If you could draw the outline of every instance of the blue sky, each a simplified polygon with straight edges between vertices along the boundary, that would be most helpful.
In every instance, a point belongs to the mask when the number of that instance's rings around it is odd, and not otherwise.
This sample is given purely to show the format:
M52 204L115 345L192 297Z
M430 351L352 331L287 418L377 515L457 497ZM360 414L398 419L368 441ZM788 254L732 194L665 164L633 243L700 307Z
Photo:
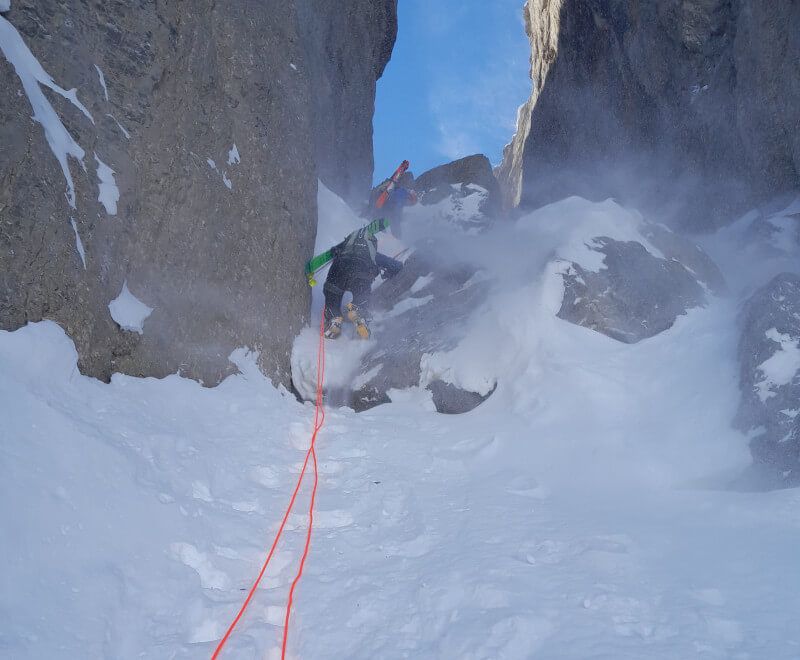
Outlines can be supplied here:
M374 126L375 178L378 182L389 175L403 158L411 160L411 168L417 175L432 167L472 153L485 153L495 165L500 161L503 147L514 133L517 107L529 96L531 85L528 75L530 46L524 30L522 15L523 0L399 0L399 32L392 58L378 84Z

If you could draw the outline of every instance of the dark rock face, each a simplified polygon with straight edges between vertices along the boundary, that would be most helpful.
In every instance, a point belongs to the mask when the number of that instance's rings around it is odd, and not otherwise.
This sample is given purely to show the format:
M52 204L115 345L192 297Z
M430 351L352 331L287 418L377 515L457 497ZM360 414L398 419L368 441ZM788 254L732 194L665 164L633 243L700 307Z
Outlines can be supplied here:
M793 2L773 3L721 0L666 0L662 2L579 0L528 0L525 11L532 48L533 95L521 114L517 135L507 149L499 175L508 204L538 205L573 194L595 199L613 196L642 205L649 203L678 212L697 228L711 227L754 198L800 187L800 25L800 5ZM676 192L688 201L684 210L675 199Z
M474 184L485 189L489 194L487 211L494 211L500 208L500 187L492 171L491 165L487 157L481 154L475 154L434 168L417 177L414 183L415 190L423 196L423 202L433 203L442 199L446 195L451 193L451 185Z
M18 0L5 15L50 76L65 89L75 88L91 119L58 92L44 92L64 128L84 153L82 161L69 157L69 171L75 186L74 209L64 195L65 177L39 123L31 121L32 108L18 75L6 58L0 58L0 328L11 329L46 318L59 322L76 343L81 371L105 379L113 372L161 376L178 371L211 385L231 370L226 356L239 345L261 350L261 367L278 382L289 383L290 344L306 319L309 292L300 272L315 243L317 169L332 188L345 194L368 186L372 161L371 124L375 82L387 62L396 30L395 1L354 0L324 9L323 3L238 0L227 3L71 3ZM126 281L131 292L153 309L141 335L120 330L106 309ZM111 168L119 194L116 211L99 200L100 160ZM316 23L300 20L316 10Z
M560 318L594 330L626 343L635 343L669 329L678 317L690 309L706 304L706 290L720 294L724 286L721 275L711 260L698 248L679 236L654 226L649 237L665 258L650 253L641 243L633 241L621 242L603 236L596 239L591 247L604 255L604 267L598 272L589 271L572 262L563 274L565 288L563 301L558 314Z
M463 229L485 230L501 213L503 206L500 188L487 157L480 154L463 158L427 171L418 177L413 184L415 191L419 194L421 207L430 215L430 206L439 205L438 217L432 221L444 221L457 225Z
M762 485L769 487L794 487L800 485L800 276L787 273L778 276L748 299L743 311L743 327L738 349L740 364L740 387L742 395L737 421L740 428L753 434L750 446L754 461L761 473Z
M481 395L477 393L461 389L451 383L447 383L441 380L436 380L427 385L432 394L432 399L437 411L446 414L462 414L471 411L490 397L496 387L492 391L485 395Z
M450 350L462 339L466 321L486 295L486 287L479 283L469 284L475 270L469 266L442 265L436 255L435 246L431 245L417 250L407 261L402 272L376 289L373 297L376 319L373 328L377 346L363 358L361 374L369 374L378 369L376 374L351 395L350 405L358 412L390 401L389 390L413 387L420 384L421 361L424 354ZM428 386L432 390L435 405L440 412L456 413L469 411L487 398L439 381ZM408 305L409 309L388 318L387 313L398 305ZM426 278L429 282L424 288L411 292L419 278ZM411 307L415 298L420 304Z
M299 31L306 52L311 81L313 112L313 140L319 178L333 191L354 206L365 200L371 187L373 168L372 139L376 80L380 78L390 58L397 33L397 0L330 2L326 0L299 0L297 6Z

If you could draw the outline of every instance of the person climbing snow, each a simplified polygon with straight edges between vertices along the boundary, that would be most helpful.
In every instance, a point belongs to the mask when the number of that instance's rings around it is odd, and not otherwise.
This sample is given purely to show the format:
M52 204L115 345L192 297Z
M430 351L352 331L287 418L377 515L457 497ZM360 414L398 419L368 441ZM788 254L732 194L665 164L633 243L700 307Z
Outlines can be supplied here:
M344 293L350 291L353 296L352 302L348 303L346 310L348 320L354 323L358 336L363 339L369 339L370 333L368 325L369 317L369 304L372 282L379 273L386 279L395 275L402 269L402 263L377 251L377 238L365 227L351 233L340 243L331 249L333 260L323 288L325 300L325 338L335 339L340 336L344 319L341 306Z
M392 178L387 179L374 189L371 195L369 209L371 214L379 214L388 219L390 223L390 232L397 238L401 238L403 209L407 206L415 205L418 200L417 194L413 189L414 178L412 172L404 171L395 183ZM382 194L388 191L387 195Z

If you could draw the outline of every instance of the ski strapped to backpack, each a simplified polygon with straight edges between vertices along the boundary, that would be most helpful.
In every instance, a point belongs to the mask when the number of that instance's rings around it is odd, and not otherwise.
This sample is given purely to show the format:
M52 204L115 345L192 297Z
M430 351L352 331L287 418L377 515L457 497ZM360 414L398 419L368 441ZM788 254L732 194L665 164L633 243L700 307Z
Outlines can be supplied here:
M385 189L381 193L375 203L376 207L379 209L383 207L392 191L394 189L402 175L407 171L410 166L409 160L404 160L391 176Z
M332 248L314 257L305 264L305 272L309 285L313 287L317 283L314 276L318 271L329 263L333 258ZM381 231L386 230L389 226L389 220L382 218L373 221L362 228L371 236Z

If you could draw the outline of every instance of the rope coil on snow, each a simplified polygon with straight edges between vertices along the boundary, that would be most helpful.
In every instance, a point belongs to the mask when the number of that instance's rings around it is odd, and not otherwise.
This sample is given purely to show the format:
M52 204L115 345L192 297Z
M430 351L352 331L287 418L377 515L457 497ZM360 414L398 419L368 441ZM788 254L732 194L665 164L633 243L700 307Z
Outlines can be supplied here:
M325 365L324 324L324 311L323 311L320 324L317 364L317 376L314 425L310 444L299 477L280 525L266 558L241 607L218 644L212 656L212 660L217 660L236 626L244 614L261 581L272 558L294 505L310 461L312 462L314 478L309 507L309 520L303 553L297 571L290 588L284 622L281 657L285 660L288 637L288 632L295 589L300 580L309 551L313 524L313 513L318 483L318 467L315 446L318 433L324 424L325 414L323 406L323 389Z

